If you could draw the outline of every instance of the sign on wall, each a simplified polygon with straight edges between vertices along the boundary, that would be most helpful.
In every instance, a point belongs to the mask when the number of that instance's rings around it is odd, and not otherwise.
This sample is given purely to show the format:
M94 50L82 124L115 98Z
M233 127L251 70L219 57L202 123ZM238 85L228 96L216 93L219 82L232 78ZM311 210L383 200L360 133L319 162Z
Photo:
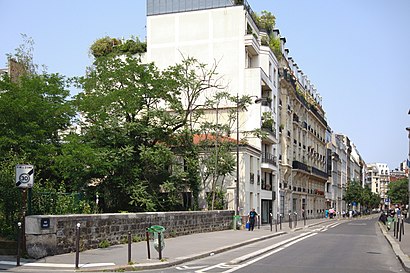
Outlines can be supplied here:
M34 166L32 165L23 164L20 164L16 165L16 186L20 188L30 188L33 186L34 180Z

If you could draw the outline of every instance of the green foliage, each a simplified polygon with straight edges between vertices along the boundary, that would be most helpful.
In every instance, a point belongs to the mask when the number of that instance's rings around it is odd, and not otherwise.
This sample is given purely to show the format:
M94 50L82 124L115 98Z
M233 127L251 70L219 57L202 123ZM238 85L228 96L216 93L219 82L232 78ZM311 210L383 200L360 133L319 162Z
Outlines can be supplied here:
M280 60L282 58L282 54L280 38L278 37L270 37L269 40L269 46L275 55L278 60Z
M388 184L388 190L387 195L391 198L391 202L394 204L400 204L405 205L403 204L408 204L409 197L408 194L409 194L408 189L408 179L404 178Z
M348 203L357 202L355 203L360 203L361 199L361 195L363 188L362 188L360 183L356 181L350 181L347 186L343 199Z
M98 248L108 248L111 244L107 241L109 240L103 239L105 240L100 241L98 245Z
M124 42L122 40L106 36L97 40L91 45L90 49L90 53L96 58L112 55L131 54L143 53L146 52L146 43L140 41L138 37L132 37Z
M262 128L265 128L271 131L273 130L274 121L272 117L271 113L267 112L264 112L262 115Z
M21 194L19 190L15 187L15 166L21 162L19 158L15 156L12 152L2 154L2 159L0 162L0 228L0 236L5 237L10 236L14 239L15 230L15 226L19 219L19 215L21 204Z
M264 9L261 13L261 15L256 16L257 24L259 28L265 29L269 36L272 33L275 26L275 23L276 19L274 15L272 13L265 10Z
M363 207L368 209L377 208L380 204L380 197L376 194L371 192L371 189L368 187L362 187L360 183L361 182L354 181L350 181L347 186L344 196L343 201L344 199L347 203L351 203L355 202L362 205Z
M194 115L196 101L202 93L216 85L211 78L215 72L207 70L205 66L190 58L184 59L182 63L168 68L161 72L152 64L142 64L139 59L129 56L120 59L112 55L105 58L97 58L93 67L86 76L77 80L85 91L77 96L75 103L83 114L84 121L81 125L84 134L76 141L85 152L76 162L71 155L76 149L68 149L63 159L75 168L77 176L73 180L85 183L96 180L96 190L104 197L101 203L104 211L152 211L182 209L181 192L192 191L195 201L192 207L197 207L197 197L200 189L199 182L197 153L193 142L193 132L190 122L195 122L198 117ZM180 158L184 164L182 169L175 168L180 164ZM81 175L82 165L88 168ZM181 103L181 98L189 98ZM93 164L100 167L94 169Z
M362 191L362 197L361 204L367 208L367 209L378 208L380 205L381 197L377 194L370 191L372 190L368 187L366 185Z
M139 242L144 241L144 237L143 239L142 237L138 235L134 235L132 238L132 242Z
M64 183L60 183L59 187L56 190L56 183L51 183L50 181L46 181L43 185L35 184L32 190L32 201L31 199L32 214L37 215L45 214L54 215L92 213L93 210L90 205L91 202L84 200L85 197L78 193L67 193L65 187Z
M34 186L28 197L32 196L31 202L28 207L37 213L59 213L90 212L90 207L85 199L81 200L64 192L71 192L69 180L65 180L61 175L55 165L55 158L61 155L62 148L67 144L63 140L63 135L70 130L75 112L72 103L68 100L69 92L68 88L69 82L66 78L60 75L47 73L37 74L36 65L32 63L32 40L27 40L28 48L24 45L20 46L15 55L8 56L23 65L25 73L19 74L17 78L13 75L0 77L0 129L0 182L0 234L5 235L13 235L16 223L19 219L21 204L21 194L15 186L15 164L33 164L35 169L34 175L35 179Z
M209 207L216 210L222 210L226 209L225 195L225 191L224 191L220 189L216 189L216 192L211 192L207 194L207 199L208 207Z

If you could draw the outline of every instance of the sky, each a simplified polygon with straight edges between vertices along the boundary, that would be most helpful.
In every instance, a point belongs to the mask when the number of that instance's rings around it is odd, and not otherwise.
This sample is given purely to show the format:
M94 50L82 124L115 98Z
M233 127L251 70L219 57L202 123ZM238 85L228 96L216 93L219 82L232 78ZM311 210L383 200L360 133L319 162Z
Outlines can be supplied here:
M316 87L323 99L323 105L328 123L334 132L347 135L355 145L365 163L387 163L390 169L394 169L409 156L409 139L405 128L410 126L410 83L408 85L410 61L410 0L312 0L308 1L294 0L248 0L253 10L259 13L263 10L271 11L276 16L276 27L287 41L286 46L294 60ZM34 63L46 66L49 73L58 73L67 77L84 75L87 66L93 62L89 54L89 47L95 40L107 36L127 39L134 35L144 41L146 34L146 0L93 1L89 0L0 0L0 16L2 24L0 31L0 68L6 68L6 53L11 53L23 43L21 34L25 34L34 40Z

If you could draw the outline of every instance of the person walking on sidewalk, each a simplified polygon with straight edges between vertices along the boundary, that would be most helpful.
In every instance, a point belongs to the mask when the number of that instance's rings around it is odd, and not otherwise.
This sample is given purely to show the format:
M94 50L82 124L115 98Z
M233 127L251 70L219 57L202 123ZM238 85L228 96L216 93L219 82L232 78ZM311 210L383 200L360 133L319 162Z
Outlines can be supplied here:
M253 231L254 230L255 222L256 220L257 222L258 217L258 213L256 212L254 208L251 208L253 209L249 212L248 217L249 227L249 231Z

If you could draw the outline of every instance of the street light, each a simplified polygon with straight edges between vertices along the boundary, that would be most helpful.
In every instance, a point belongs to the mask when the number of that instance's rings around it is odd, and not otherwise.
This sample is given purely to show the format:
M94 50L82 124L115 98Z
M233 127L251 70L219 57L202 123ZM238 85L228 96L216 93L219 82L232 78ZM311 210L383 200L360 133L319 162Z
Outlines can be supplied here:
M239 192L240 188L240 184L239 179L240 179L239 166L239 119L239 108L240 106L239 95L237 92L236 101L236 197L235 195L236 203L236 210L235 215L239 216L239 209L240 211L239 202L239 197L240 193ZM265 100L265 98L258 98L258 96L254 103L259 103ZM257 97L255 96L249 96L252 97ZM273 198L273 194L272 192L272 196Z
M406 163L408 170L408 196L409 198L408 203L408 207L407 209L409 212L410 208L410 165L409 167L410 159L410 127L407 127L406 130L408 131L409 145L409 152L408 159ZM410 213L408 213L408 218L410 218ZM410 115L410 110L409 113Z
M236 139L237 137L236 146L236 211L235 215L239 215L239 95L237 92L236 103L236 132L237 130Z

